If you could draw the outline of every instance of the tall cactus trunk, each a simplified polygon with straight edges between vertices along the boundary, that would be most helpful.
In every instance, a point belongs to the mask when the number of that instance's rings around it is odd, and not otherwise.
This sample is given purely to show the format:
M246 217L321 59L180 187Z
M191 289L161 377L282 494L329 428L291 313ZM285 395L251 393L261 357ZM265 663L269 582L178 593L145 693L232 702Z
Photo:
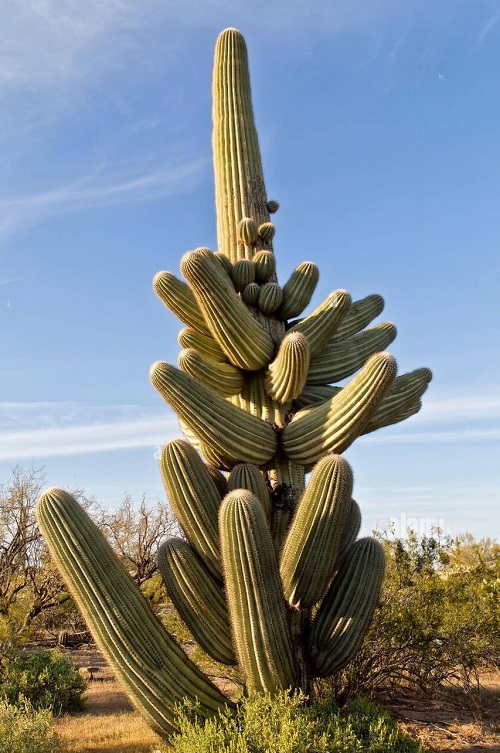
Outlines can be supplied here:
M382 581L385 560L380 544L371 538L355 541L360 528L360 509L352 497L352 471L340 454L362 434L398 422L417 412L432 374L423 368L397 378L394 358L383 351L397 334L389 322L366 329L383 309L383 298L374 294L353 303L347 290L335 290L309 314L300 318L312 298L319 273L313 261L299 264L283 287L279 287L272 245L275 229L268 216L278 210L278 203L267 199L252 109L246 45L238 31L227 28L217 41L214 69L213 139L219 251L199 248L184 255L180 266L186 282L165 271L156 275L153 288L165 305L187 326L180 334L179 368L158 361L151 369L151 382L177 415L187 440L170 441L161 452L160 467L167 494L185 536L164 542L159 553L159 567L174 605L202 647L218 662L237 665L248 688L269 694L300 688L308 695L315 677L328 676L346 665L358 650L371 620ZM133 699L155 729L167 738L176 728L176 705L184 696L198 703L199 712L208 718L230 701L199 671L155 618L96 527L69 494L51 489L39 501L39 521L51 551L99 643ZM342 388L330 382L352 377Z
M254 122L246 44L240 33L235 29L227 29L219 38L216 45L213 78L213 146L218 247L233 263L243 259L252 259L257 249L273 247L258 235L256 231L260 225L270 221L257 133ZM244 218L252 219L256 226L253 240L251 235L243 239L239 225Z

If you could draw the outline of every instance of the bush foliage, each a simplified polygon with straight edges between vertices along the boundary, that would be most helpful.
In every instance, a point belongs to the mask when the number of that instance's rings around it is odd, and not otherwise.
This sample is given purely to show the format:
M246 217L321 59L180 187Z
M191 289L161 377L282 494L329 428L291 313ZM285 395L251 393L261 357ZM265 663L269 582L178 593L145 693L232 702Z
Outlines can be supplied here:
M45 709L56 715L81 708L82 704L82 694L86 686L85 681L72 661L57 651L38 650L33 652L22 652L5 656L2 661L0 681L0 698L15 706L26 701L30 703L35 710Z
M341 710L331 705L305 705L303 696L297 695L291 697L284 692L272 699L267 696L256 695L243 699L236 718L226 713L205 722L196 717L196 709L187 706L179 715L180 734L172 740L173 750L178 753L302 753L306 751L313 753L425 753L424 749L402 732L390 716L378 707L363 699L352 701Z
M36 711L25 698L17 706L9 704L6 700L0 700L0 750L4 753L62 753L65 749L52 726L52 716L49 710Z
M490 540L476 541L468 535L452 539L437 534L418 538L411 530L406 539L380 536L387 555L387 568L380 600L372 625L361 650L353 661L333 682L337 699L341 701L356 694L377 691L400 693L406 688L419 692L428 693L452 686L469 691L478 685L478 670L485 665L500 666L500 546Z

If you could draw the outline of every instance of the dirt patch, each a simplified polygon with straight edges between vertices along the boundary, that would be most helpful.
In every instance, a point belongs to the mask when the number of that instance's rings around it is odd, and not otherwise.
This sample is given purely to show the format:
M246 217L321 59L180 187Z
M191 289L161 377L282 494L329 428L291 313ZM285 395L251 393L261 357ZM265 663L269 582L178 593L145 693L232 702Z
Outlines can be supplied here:
M389 703L388 708L404 729L413 737L436 753L464 753L469 751L477 753L500 753L500 672L484 672L481 676L482 689L478 695L470 698L457 697L449 700L420 699L410 698L403 701Z

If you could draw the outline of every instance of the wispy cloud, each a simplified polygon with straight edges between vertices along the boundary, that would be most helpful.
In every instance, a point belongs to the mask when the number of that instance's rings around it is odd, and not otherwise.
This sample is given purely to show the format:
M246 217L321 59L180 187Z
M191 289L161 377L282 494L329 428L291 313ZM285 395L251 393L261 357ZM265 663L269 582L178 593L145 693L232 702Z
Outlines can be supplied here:
M378 444L426 444L488 442L496 442L500 441L500 429L489 428L467 429L436 431L408 432L402 431L396 434L380 432L377 432L376 436L370 435L360 438L360 442L368 443L375 442Z
M479 46L493 30L500 20L500 9L497 8L489 17L480 30L477 36L476 42Z
M481 389L470 386L460 394L449 397L441 397L425 396L423 401L424 406L418 417L420 423L427 421L452 421L493 419L500 418L500 394L493 393L477 396L473 394L481 391Z
M22 403L0 403L0 461L5 461L115 451L137 447L156 446L179 434L177 418L166 408L154 408L138 405L84 405L68 402L50 402ZM500 416L500 401L494 396L486 396L467 401L456 398L431 404L427 421L439 422L439 426L430 430L425 420L417 430L408 423L360 438L359 443L396 444L464 444L500 441L500 432L497 421L493 427L483 420ZM422 490L415 488L414 493L418 496Z
M155 447L180 434L176 417L160 417L128 422L117 422L85 426L24 431L0 433L0 461L19 461L25 459L36 459L50 457L58 457L115 451L144 447Z
M68 213L121 204L143 202L165 197L182 190L192 187L202 174L208 163L206 158L188 160L182 164L174 165L167 169L123 178L114 182L99 182L101 169L94 172L69 184L37 193L0 198L0 238L5 238L20 227L24 229L50 217Z
M404 4L397 0L338 0L333 4L318 0L277 0L271 4L265 0L256 0L252 5L232 0L186 0L182 3L165 2L161 0L87 0L21 0L4 0L0 5L0 25L2 40L0 47L0 86L44 85L88 79L100 70L105 71L132 59L140 60L140 51L154 46L165 51L182 44L183 32L193 28L222 28L228 25L240 25L246 30L258 30L261 35L274 35L279 27L281 35L313 30L332 33L355 30L373 34L376 23L395 18L411 19L425 8L428 14L432 12L434 4L429 0L407 0Z
M116 406L81 406L71 403L0 403L0 462L13 462L50 457L58 457L115 451L144 447L155 447L180 434L177 419L168 409L154 410L132 405Z

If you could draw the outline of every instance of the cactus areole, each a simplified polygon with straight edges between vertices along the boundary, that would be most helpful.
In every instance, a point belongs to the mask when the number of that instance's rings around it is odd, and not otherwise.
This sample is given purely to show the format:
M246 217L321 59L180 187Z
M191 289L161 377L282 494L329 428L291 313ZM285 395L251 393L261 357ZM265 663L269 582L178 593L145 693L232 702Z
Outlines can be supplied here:
M424 367L398 377L395 359L385 351L397 333L389 322L368 326L383 311L383 299L375 293L353 303L347 290L335 290L305 316L319 276L313 261L301 262L283 286L278 282L274 252L275 224L270 219L280 204L267 196L252 109L246 45L239 31L227 28L217 40L213 79L213 141L218 250L199 248L184 254L180 265L183 281L170 272L158 272L153 287L164 304L181 320L179 368L160 361L151 368L151 382L179 418L185 438L169 442L161 452L160 467L168 497L186 537L167 540L159 551L159 567L176 608L202 648L217 661L237 665L247 688L267 693L299 688L309 693L312 678L330 675L345 666L359 648L371 620L383 577L385 555L375 539L357 539L361 514L353 496L353 473L341 455L359 436L400 421L417 412L432 374ZM176 705L185 697L198 701L200 713L208 717L230 702L187 656L153 614L95 525L67 492L49 488L38 501L39 520L50 549L100 645L134 701L155 729L166 738L176 730ZM331 382L347 377L351 379L342 389Z

